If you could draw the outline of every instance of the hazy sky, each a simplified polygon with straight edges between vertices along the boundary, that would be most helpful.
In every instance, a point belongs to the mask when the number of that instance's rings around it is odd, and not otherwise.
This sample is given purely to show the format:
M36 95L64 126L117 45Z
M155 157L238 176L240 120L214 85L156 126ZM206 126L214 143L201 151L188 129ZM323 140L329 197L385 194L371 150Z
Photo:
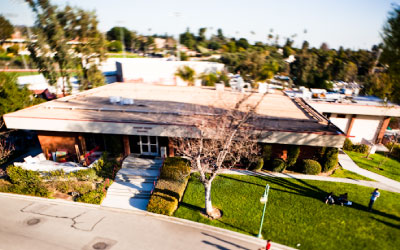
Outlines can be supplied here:
M309 41L311 45L319 47L322 42L327 42L330 47L336 48L342 45L347 48L357 49L359 48L370 49L372 45L381 42L380 33L389 13L393 8L392 3L400 4L400 0L273 0L164 0L51 0L54 4L63 5L68 4L88 10L95 10L98 16L100 30L106 31L115 26L124 26L143 34L167 34L176 36L188 27L193 31L197 32L200 27L207 27L207 34L216 33L217 28L222 28L226 36L244 37L251 41L260 41L267 42L267 36L273 28L272 34L279 34L281 43L285 42L283 38L298 34L295 38L295 46L300 46L303 40ZM0 12L14 24L32 25L34 19L32 13L23 0L0 0Z

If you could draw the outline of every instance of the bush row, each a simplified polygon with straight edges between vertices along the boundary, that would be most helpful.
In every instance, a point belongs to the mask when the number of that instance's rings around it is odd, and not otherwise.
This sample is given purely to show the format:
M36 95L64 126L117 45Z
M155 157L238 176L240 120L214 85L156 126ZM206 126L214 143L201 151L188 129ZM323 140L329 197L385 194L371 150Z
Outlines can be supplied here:
M160 174L160 178L157 183L148 203L147 210L154 213L162 214L171 216L178 206L178 204L184 193L190 174L190 164L188 161L178 157L172 157L165 160Z
M338 165L338 149L330 147L323 147L318 150L313 159L309 159L298 161L298 158L300 154L300 146L288 146L287 151L287 157L286 161L280 158L272 159L272 149L271 145L265 145L263 148L263 158L259 160L257 166L254 170L261 170L263 167L274 172L283 172L288 166L291 170L309 174L313 173L318 174L322 171L322 172L326 172L331 170ZM314 166L314 162L318 162L319 168ZM316 169L320 169L316 173ZM312 160L312 163L309 161Z
M348 151L352 151L360 153L365 153L369 152L369 146L364 144L353 144L353 143L350 139L346 138L343 147L343 149Z

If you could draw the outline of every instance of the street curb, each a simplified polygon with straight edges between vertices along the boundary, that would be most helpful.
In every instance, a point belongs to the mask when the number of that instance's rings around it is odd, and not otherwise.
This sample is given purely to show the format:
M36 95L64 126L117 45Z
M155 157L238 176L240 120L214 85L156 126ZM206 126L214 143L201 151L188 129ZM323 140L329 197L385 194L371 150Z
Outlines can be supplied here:
M25 195L8 193L4 193L0 192L0 197L7 197L14 198L22 200L45 202L53 204L61 204L65 205L81 207L85 207L95 209L118 212L135 214L147 216L150 216L157 219L181 225L190 226L190 227L205 230L212 233L215 233L250 243L257 244L261 246L265 246L265 240L257 238L253 236L247 235L241 233L196 222L185 219L158 214L152 213L147 211L137 210L132 210L116 208L106 207L99 205L76 202L68 201L60 199L50 199L41 197L29 196ZM293 250L296 248L293 248L273 242L273 249L280 250Z

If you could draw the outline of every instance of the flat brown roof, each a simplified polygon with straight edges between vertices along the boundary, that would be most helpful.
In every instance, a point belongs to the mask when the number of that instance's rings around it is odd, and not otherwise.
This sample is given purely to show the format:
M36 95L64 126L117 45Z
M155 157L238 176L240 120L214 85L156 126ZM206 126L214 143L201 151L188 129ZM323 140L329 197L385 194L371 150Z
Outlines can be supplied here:
M28 125L18 127L15 122L10 127L7 121L11 118L23 118L27 121L42 120L58 120L69 121L133 123L182 125L190 126L200 119L216 115L228 107L232 107L244 94L232 91L228 88L224 91L217 91L213 88L207 87L192 87L166 86L137 83L114 83L38 105L5 115L6 124L9 128L26 129ZM333 125L327 126L327 121L322 121L314 116L306 109L279 91L275 93L264 95L254 92L244 103L249 104L256 104L262 97L262 101L256 111L259 116L255 124L258 128L263 130L334 134L340 134L339 130ZM133 98L135 104L127 105L111 104L109 100L113 96L125 98ZM42 130L52 130L47 127ZM54 128L55 132L59 130Z

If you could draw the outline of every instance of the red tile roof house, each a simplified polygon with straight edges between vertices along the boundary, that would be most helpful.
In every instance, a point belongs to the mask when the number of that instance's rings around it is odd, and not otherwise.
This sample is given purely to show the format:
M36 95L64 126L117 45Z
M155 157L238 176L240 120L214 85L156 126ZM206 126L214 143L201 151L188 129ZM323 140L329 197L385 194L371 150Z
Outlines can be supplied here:
M114 83L44 103L28 108L4 115L7 128L36 131L43 151L47 157L53 152L62 149L73 155L85 153L96 147L106 151L117 150L126 155L132 154L159 156L163 151L169 156L174 156L174 151L171 138L178 137L193 137L197 135L193 132L194 122L200 118L209 117L214 108L224 108L228 104L234 104L242 94L228 89L224 91L217 91L213 88L201 87L166 86L138 83ZM291 99L280 92L272 94L266 94L257 109L257 123L255 127L265 135L259 139L259 143L272 144L276 154L285 158L287 145L301 145L301 153L299 158L307 158L320 147L342 147L345 137L344 133L301 99ZM261 98L263 94L255 93L246 101L254 103Z

